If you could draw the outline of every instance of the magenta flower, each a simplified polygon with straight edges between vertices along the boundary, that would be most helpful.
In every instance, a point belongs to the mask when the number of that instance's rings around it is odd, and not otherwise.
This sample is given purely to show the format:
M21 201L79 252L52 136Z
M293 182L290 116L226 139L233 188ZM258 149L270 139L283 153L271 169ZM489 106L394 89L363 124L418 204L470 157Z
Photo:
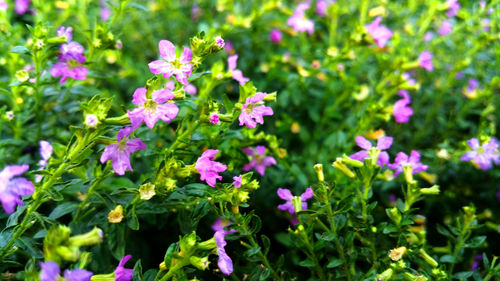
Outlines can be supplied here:
M275 28L276 29L271 30L270 34L270 38L271 42L275 44L279 44L281 41L283 36L281 31L279 29Z
M326 12L329 6L335 3L335 1L329 0L319 0L318 2L317 0L315 12L318 16L323 17L327 16L326 15Z
M439 35L443 36L448 34L452 32L453 26L451 22L449 21L443 21L441 24L441 26L438 32Z
M124 267L128 260L132 259L132 255L125 255L120 261L114 272L116 281L128 281L132 280L133 276L133 269L128 269Z
M425 33L423 38L425 42L427 42L431 41L433 37L433 33L431 32L427 32Z
M242 86L251 79L244 77L241 70L237 69L236 70L238 55L233 55L229 57L228 58L228 66L229 72L230 70L232 74L232 78L240 83L241 87Z
M409 122L409 119L413 114L414 113L412 109L409 105L411 102L410 97L407 91L403 90L399 90L398 95L404 98L399 100L394 104L393 110L393 114L397 123L405 123Z
M193 68L190 62L192 58L192 51L188 48L185 47L180 57L177 57L175 51L175 47L170 41L166 40L161 40L159 43L159 47L160 57L164 60L157 60L152 62L148 64L150 71L154 74L163 74L163 77L167 79L174 75L178 81L184 85L188 85L187 78L191 75Z
M82 65L86 60L85 56L83 55L84 49L79 43L75 42L70 42L67 44L62 44L60 49L61 53L58 57L59 62L52 66L50 73L54 77L62 76L59 82L64 83L68 77L79 80L85 80L89 69Z
M479 82L475 79L469 79L468 81L468 85L465 92L470 93L476 90L479 84Z
M52 261L47 262L40 262L41 271L39 277L41 281L56 281L60 279L60 269L58 265ZM69 281L89 281L93 275L93 273L89 271L82 269L76 269L72 270L64 270L64 280Z
M231 258L227 254L225 250L227 243L225 240L225 236L236 231L236 230L232 229L228 230L223 229L230 224L228 221L222 218L218 218L211 228L215 231L214 237L216 242L217 250L217 255L219 256L218 265L219 268L224 274L229 275L233 272L233 264Z
M294 11L292 16L287 20L287 24L293 28L296 32L307 32L311 36L314 31L314 22L306 17L305 12L307 10L310 8L310 4L307 2L301 2L303 3L299 3L297 7Z
M461 6L458 2L457 0L447 0L446 2L448 5L448 10L446 14L449 17L455 17L458 12Z
M143 120L151 130L159 119L168 123L178 115L179 108L174 102L167 102L173 100L174 96L170 90L166 89L157 90L152 93L150 98L146 97L147 90L144 88L138 88L134 93L132 103L140 106L132 111L127 111L130 119L133 130L137 129L142 124Z
M428 166L421 163L420 162L420 155L418 151L412 150L409 158L408 155L403 152L399 152L396 157L395 159L395 163L389 163L388 166L389 168L394 170L394 177L397 177L402 171L403 173L403 167L406 166L412 166L412 174L415 174L428 169Z
M219 115L216 113L211 113L209 119L210 123L214 125L218 124L219 122Z
M433 54L428 51L424 51L419 55L418 59L420 67L425 69L428 71L433 71L434 67L432 61Z
M39 142L40 148L40 154L42 157L42 158L39 162L40 168L39 170L43 169L47 164L48 159L50 158L53 152L53 148L49 142L45 141L41 141ZM35 182L40 182L43 177L42 175L35 175Z
M15 0L15 8L14 8L16 13L19 14L25 14L28 10L30 4L30 0Z
M256 169L258 173L262 176L264 176L266 168L269 166L277 164L276 160L271 156L265 156L266 151L266 147L257 145L255 151L251 148L247 147L242 149L246 154L252 157L249 163L245 164L241 169L246 172L252 169Z
M290 190L286 189L278 188L277 193L280 198L287 201L286 203L278 205L278 209L284 211L288 211L292 216L291 225L295 225L299 222L297 217L295 213L295 208L292 202L292 201L294 197ZM302 210L306 210L308 206L306 200L307 200L313 197L313 191L311 188L307 188L304 193L302 193L300 197Z
M225 45L225 42L223 38L219 36L218 35L215 39L216 45L221 49L223 49Z
M238 175L240 176L234 176L233 179L233 184L236 188L240 188L242 183L242 175Z
M373 22L368 25L366 25L367 31L372 37L375 41L379 48L383 48L387 42L393 35L392 31L386 27L382 25L380 25L380 23L382 19L381 17L377 17Z
M197 88L192 84L187 84L185 87L185 92L191 95L196 95L197 93Z
M25 205L21 199L22 196L27 196L33 194L35 189L32 183L26 179L22 177L15 177L24 173L29 169L29 165L10 165L5 167L0 173L0 200L4 209L6 213L10 214L14 212L16 205Z
M412 78L411 74L407 73L403 73L402 76L403 79L407 81L408 85L414 85L416 84L416 80Z
M273 109L269 107L263 105L263 101L267 94L262 92L258 92L253 96L247 98L245 103L242 107L242 110L239 116L239 125L241 126L245 125L249 128L255 128L257 124L263 124L264 122L263 116L270 116L274 114Z
M105 22L109 18L111 14L111 10L105 0L101 0L100 3L100 15L101 21Z
M500 154L498 150L499 146L497 138L492 138L489 142L483 143L481 146L477 138L472 138L466 142L472 150L467 152L461 157L461 161L474 161L483 170L487 170L492 168L492 162L496 164L500 164Z
M111 160L114 171L119 175L124 175L127 169L133 172L130 162L130 154L138 150L143 150L147 148L143 141L139 138L129 139L129 137L133 130L132 127L125 127L118 132L117 137L117 144L112 144L107 146L102 154L100 159L101 163Z
M373 147L371 143L367 139L362 136L357 136L355 140L358 146L365 150L362 150L349 156L352 159L357 160L363 162L365 159L370 157L370 150L376 149L381 151L377 159L377 163L382 169L384 165L389 163L389 157L388 153L381 150L386 150L390 148L393 142L393 137L382 137L378 139L376 147Z
M227 166L219 162L213 161L214 157L220 150L207 149L197 160L195 167L200 174L200 180L205 180L208 185L214 188L217 180L222 180L222 177L218 173L225 171L227 168Z

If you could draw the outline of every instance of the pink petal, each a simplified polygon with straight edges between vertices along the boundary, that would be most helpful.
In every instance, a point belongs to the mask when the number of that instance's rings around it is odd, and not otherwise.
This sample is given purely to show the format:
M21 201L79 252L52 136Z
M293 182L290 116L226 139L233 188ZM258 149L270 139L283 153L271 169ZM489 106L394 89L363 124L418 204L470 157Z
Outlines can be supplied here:
M277 193L277 194L280 198L284 200L291 201L293 199L293 195L290 190L286 189L278 188Z
M233 55L229 57L228 58L228 69L231 71L235 70L237 65L237 63L238 55Z
M163 103L169 100L171 100L175 97L173 93L170 90L166 89L162 89L160 90L154 91L152 94L152 100L156 102L157 103Z
M360 147L366 150L370 149L372 146L372 144L362 136L357 136L355 139L355 140L359 147Z
M136 89L133 95L132 103L133 103L139 106L143 105L147 100L146 96L147 90L148 89L143 88L140 88Z
M166 40L161 40L159 43L159 47L160 57L164 58L166 61L170 62L174 61L176 57L175 50L175 46L170 41Z
M191 49L185 47L180 57L180 62L184 64L186 64L190 62L192 58L192 53Z
M393 138L391 137L382 137L378 139L377 144L377 149L381 150L385 150L391 147L391 146L393 142Z
M306 189L305 192L301 195L301 199L304 201L313 197L313 192L312 187L311 189L310 187Z

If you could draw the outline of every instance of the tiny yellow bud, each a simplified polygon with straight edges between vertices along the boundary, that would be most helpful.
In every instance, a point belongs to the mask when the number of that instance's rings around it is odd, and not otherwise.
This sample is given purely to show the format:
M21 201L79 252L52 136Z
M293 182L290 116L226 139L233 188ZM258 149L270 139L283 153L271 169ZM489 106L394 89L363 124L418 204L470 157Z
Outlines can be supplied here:
M389 251L389 255L388 256L392 259L390 260L396 261L400 260L406 252L407 250L407 248L403 246L401 247L400 247L393 249Z
M69 8L69 4L67 2L63 1L55 1L54 5L55 5L56 8L61 9L67 9Z

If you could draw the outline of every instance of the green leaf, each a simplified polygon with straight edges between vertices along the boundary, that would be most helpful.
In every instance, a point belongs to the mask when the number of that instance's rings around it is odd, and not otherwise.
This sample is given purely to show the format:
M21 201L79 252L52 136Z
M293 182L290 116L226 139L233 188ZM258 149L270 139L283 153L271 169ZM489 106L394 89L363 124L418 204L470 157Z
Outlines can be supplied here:
M256 248L251 248L245 251L245 254L248 256L252 256L260 252L261 250L261 248L259 247L254 247Z
M464 280L472 276L473 272L467 271L469 272L461 272L454 274L453 275L453 279L457 279Z
M134 204L131 209L127 217L128 217L127 222L128 227L132 229L133 230L139 230L139 222L138 218L136 214L136 207Z
M337 258L333 258L332 261L331 259L327 265L327 268L334 268L339 266L343 264L343 261L342 260Z
M78 204L71 202L65 202L60 204L55 208L53 210L49 215L49 218L54 219L54 220L59 218L63 216L72 212L77 209L78 205Z
M261 273L259 279L259 280L263 281L261 280L267 280L271 272L272 271L268 268L265 268Z
M22 54L29 53L29 49L24 46L17 46L13 47L10 51L12 53L17 53Z
M269 238L265 235L262 234L261 237L262 242L264 251L263 252L264 255L267 255L268 251L269 253L270 245L271 243Z
M478 236L473 238L469 241L469 242L465 244L465 247L468 248L477 248L486 241L487 236Z
M456 260L453 256L449 255L445 255L441 257L440 260L441 263L455 263L456 261Z
M233 104L229 98L228 98L227 94L223 94L223 103L227 113L231 113L233 109Z
M135 264L133 268L133 280L136 280L143 281L142 269L141 260L139 259Z
M298 263L298 265L305 267L314 267L315 265L315 264L312 260L308 259L304 260Z

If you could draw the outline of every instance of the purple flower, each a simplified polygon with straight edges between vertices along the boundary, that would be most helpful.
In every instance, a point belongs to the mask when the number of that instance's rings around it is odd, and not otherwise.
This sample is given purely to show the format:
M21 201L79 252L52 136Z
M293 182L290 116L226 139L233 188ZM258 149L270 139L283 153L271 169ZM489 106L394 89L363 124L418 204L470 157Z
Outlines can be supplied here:
M478 86L479 83L478 82L476 79L469 79L468 81L468 85L465 92L470 93L476 90Z
M283 36L281 31L279 29L275 28L276 29L271 30L270 34L270 38L271 42L275 44L279 44L281 41Z
M159 43L159 47L160 57L164 60L157 60L152 62L148 64L150 71L154 74L163 74L164 78L168 79L174 74L177 80L184 85L188 85L187 78L191 75L193 67L190 62L192 58L192 52L189 48L185 48L180 56L180 58L176 56L175 50L175 46L171 42L167 40L161 40Z
M72 39L72 32L73 28L70 26L66 27L62 26L60 26L57 30L56 32L58 37L64 36L66 38L67 42L70 42Z
M223 38L219 36L215 38L216 45L221 49L223 49L225 45L225 42Z
M233 179L233 184L236 188L240 188L241 187L242 179L242 175L238 175L240 176L234 176Z
M93 274L92 272L82 269L75 269L73 270L65 270L64 273L64 279L67 281L90 281Z
M377 17L371 24L367 25L366 24L367 31L372 37L375 41L379 48L383 48L387 42L392 36L393 34L391 30L386 27L382 25L380 25L380 23L382 19L381 17Z
M453 26L451 22L449 21L443 21L441 24L441 26L438 32L439 35L443 36L448 34L452 32Z
M228 66L229 72L230 70L232 74L232 78L240 83L241 87L242 86L251 79L244 77L241 70L237 69L236 70L238 55L233 55L229 57L228 58Z
M214 125L218 124L219 122L219 115L216 113L211 113L209 119L210 123Z
M0 0L0 11L7 11L8 9L8 3L3 0Z
M287 24L293 28L296 32L307 32L311 36L314 31L314 22L306 17L305 12L307 10L310 8L310 4L307 2L301 2L303 3L299 3L297 7L294 11L292 16L287 20Z
M133 95L132 103L140 106L132 111L127 111L130 119L133 130L137 129L142 124L143 120L151 130L159 119L168 123L177 116L179 109L176 104L168 101L173 100L174 96L170 90L166 89L157 90L152 93L150 98L146 97L147 90L144 88L137 88Z
M101 21L105 22L110 17L111 11L111 10L105 0L101 0L100 3L100 7L101 7L100 11L100 15Z
M18 14L24 14L26 13L28 9L30 4L30 0L16 0L15 3L15 12Z
M459 9L460 9L461 5L459 4L457 0L447 0L446 3L447 3L449 8L446 14L449 17L453 17L457 14Z
M189 84L185 86L185 92L191 95L196 95L197 93L197 89L193 84Z
M67 44L62 44L60 49L61 53L58 57L59 62L52 66L50 71L52 76L55 77L62 76L59 82L64 83L68 77L79 80L85 80L89 69L82 65L86 60L85 56L83 55L84 49L79 43L75 42L70 42Z
M368 140L362 136L357 136L355 140L358 146L365 150L362 150L349 156L351 158L355 160L362 161L362 163L365 159L370 157L370 150L376 149L381 151L378 157L377 163L382 169L385 164L389 164L389 157L388 153L381 150L386 150L390 148L393 142L393 137L383 137L379 138L377 142L377 146L374 148Z
M43 169L47 164L48 159L50 158L53 152L53 148L49 142L45 141L41 141L39 142L40 148L40 154L42 157L42 158L39 162L40 168L39 170ZM40 182L43 177L42 175L36 175L35 178L35 182Z
M41 271L40 272L40 276L39 274L40 281L56 281L59 277L60 270L58 264L52 261L47 261L49 262L40 262Z
M474 260L474 261L471 267L471 271L474 271L478 269L479 265L479 263L482 259L482 255L478 254L479 255L475 255Z
M25 205L21 199L22 196L27 196L33 194L34 190L34 187L32 183L26 179L22 177L15 177L24 173L29 169L29 165L10 165L5 167L0 173L0 200L4 209L6 213L10 214L14 212L16 205Z
M213 161L214 157L220 150L207 149L197 160L195 167L200 174L200 180L205 180L208 185L214 188L217 180L222 180L222 176L217 173L227 170L227 166L219 162Z
M399 90L398 95L404 98L399 100L394 104L393 110L393 114L397 123L405 123L409 122L409 117L413 115L413 113L414 113L412 109L409 105L411 102L410 97L407 91L403 90Z
M424 38L424 41L428 42L432 40L433 36L433 33L431 32L426 32L424 35L423 40Z
M133 172L130 162L130 154L138 150L143 150L147 148L143 141L139 138L129 139L129 137L133 130L132 127L125 127L118 132L117 137L117 144L112 144L107 146L104 151L100 159L101 163L105 163L106 161L111 160L114 171L119 175L124 175L127 169Z
M118 281L128 281L132 280L133 276L133 269L128 269L124 267L125 263L132 258L132 255L125 255L120 261L114 272L115 274L115 280Z
M498 151L499 144L497 138L492 138L489 142L483 143L481 146L477 138L473 138L467 141L467 143L472 150L467 152L461 157L461 161L474 161L483 170L487 170L492 168L492 162L496 164L500 164L500 154Z
M483 18L481 21L481 26L483 27L483 31L489 31L490 29L491 24L491 20L488 18Z
M252 169L256 169L258 173L262 176L264 176L266 168L269 166L277 164L276 160L271 156L265 156L266 148L267 147L258 145L255 150L255 151L251 148L247 147L242 149L247 155L252 156L251 161L243 166L242 170L246 172Z
M415 174L428 169L428 166L421 163L420 162L420 155L418 151L413 150L412 149L411 154L409 158L408 155L403 152L399 152L396 157L394 163L389 163L388 166L389 168L394 170L394 177L397 177L402 171L403 173L403 167L406 166L412 166L412 174Z
M292 203L293 196L290 190L286 189L278 188L277 193L280 198L287 201L286 203L278 205L278 209L283 211L287 211L292 215L296 214L295 213L295 208ZM307 204L306 200L307 200L313 197L313 191L311 188L307 188L304 193L302 193L300 197L302 206L302 210L306 210L308 205Z
M433 54L428 51L424 51L419 55L418 59L420 67L425 69L428 71L433 71L434 67L432 61Z
M403 73L402 76L403 79L406 80L409 85L414 85L416 84L416 80L412 78L410 74L408 73Z
M228 221L222 218L218 218L211 228L215 231L214 237L216 242L217 250L217 255L219 256L218 265L219 268L224 274L229 275L233 272L233 264L231 258L227 254L225 250L227 243L225 240L225 236L236 231L236 230L232 229L230 230L226 230L223 228L230 224Z
M274 114L272 108L263 105L263 101L267 94L262 92L258 92L253 96L247 98L245 103L242 107L242 111L238 118L240 123L238 124L241 126L245 125L249 128L256 128L257 123L261 124L265 123L264 122L263 116L270 116Z
M318 16L323 17L327 16L326 15L326 12L329 6L335 3L335 1L329 0L319 0L318 2L317 0L315 12Z

